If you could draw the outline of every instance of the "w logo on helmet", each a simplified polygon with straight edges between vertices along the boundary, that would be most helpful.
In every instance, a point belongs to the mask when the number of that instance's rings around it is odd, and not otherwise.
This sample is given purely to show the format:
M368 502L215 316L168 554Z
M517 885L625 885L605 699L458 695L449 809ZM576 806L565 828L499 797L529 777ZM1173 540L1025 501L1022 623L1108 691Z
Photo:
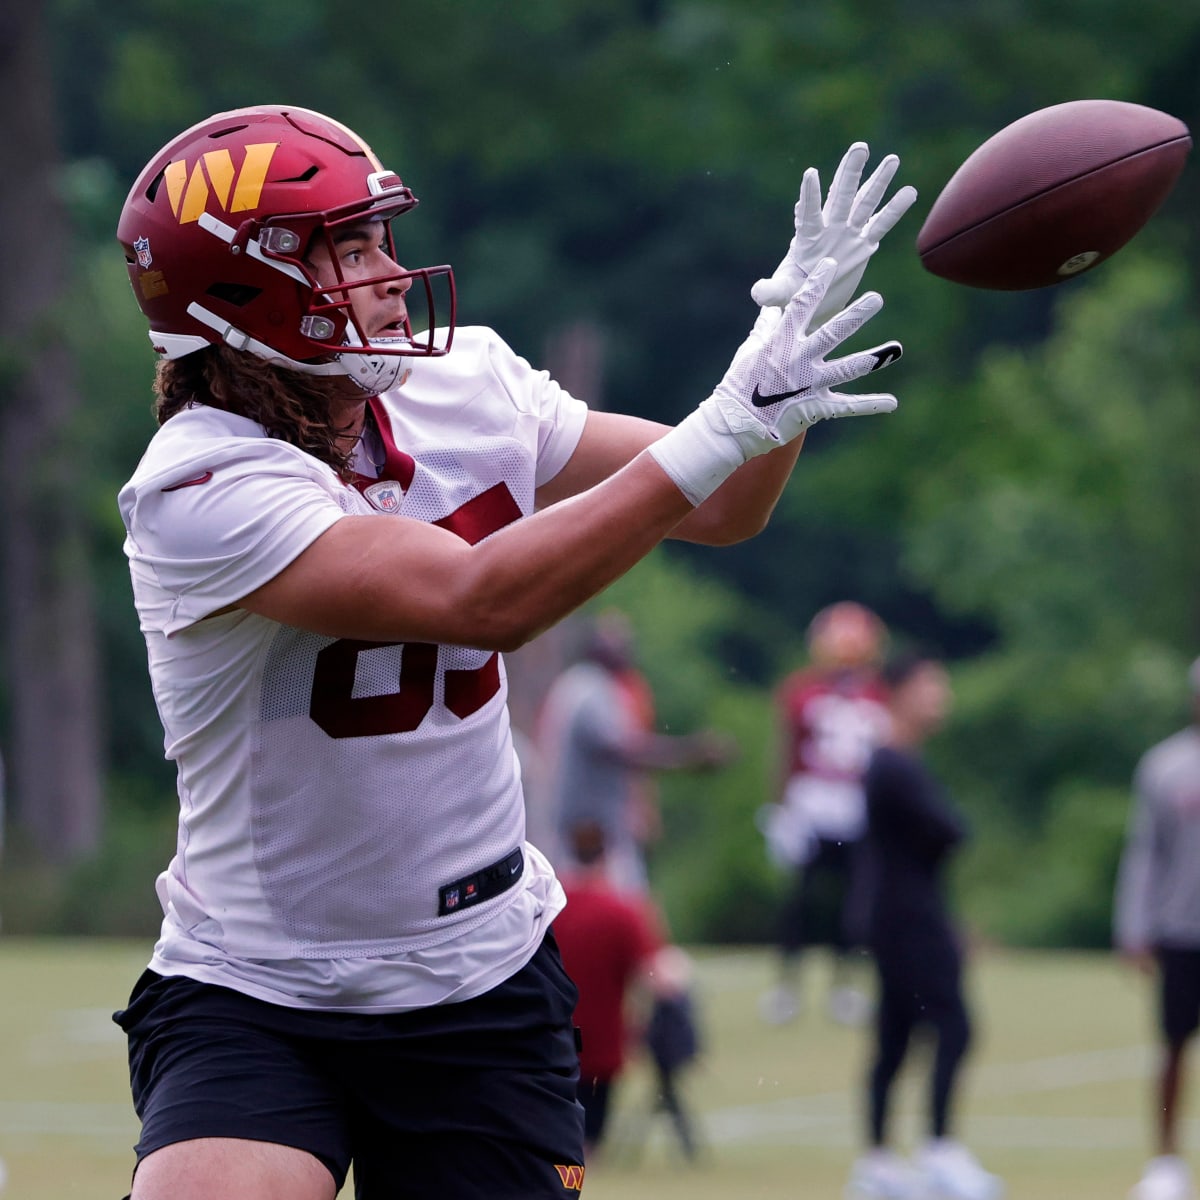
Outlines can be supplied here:
M562 1186L567 1190L581 1192L584 1180L585 1168L580 1165L560 1165L556 1164L555 1168L562 1182Z
M187 161L179 160L168 164L163 176L172 210L180 224L195 222L208 207L210 198L214 199L219 208L228 213L251 210L258 204L269 165L278 147L277 141L247 145L240 170L236 169L230 152L223 148L206 152L189 169Z

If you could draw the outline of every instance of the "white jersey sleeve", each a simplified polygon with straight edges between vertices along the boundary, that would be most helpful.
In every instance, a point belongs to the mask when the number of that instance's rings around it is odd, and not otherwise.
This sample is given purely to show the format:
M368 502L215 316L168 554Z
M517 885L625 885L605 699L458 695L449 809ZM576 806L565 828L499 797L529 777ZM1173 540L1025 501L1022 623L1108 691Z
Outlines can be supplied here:
M173 634L240 599L271 580L345 513L336 496L340 488L332 471L294 447L264 436L201 436L212 429L211 412L179 413L155 440L133 479L121 492L119 503L127 529L126 550L135 580L143 631ZM227 426L241 420L220 414Z
M490 328L467 325L455 331L452 353L443 358L414 359L404 385L383 397L395 429L398 444L417 453L424 446L453 441L501 438L534 453L532 487L540 487L559 473L575 451L584 430L588 412L586 404L569 393L545 371L536 370Z
M495 336L489 347L489 357L493 368L509 389L527 396L530 409L538 418L536 486L540 486L556 476L572 455L582 435L588 409L585 404L571 395L544 371L535 371L526 360L517 355L500 339Z

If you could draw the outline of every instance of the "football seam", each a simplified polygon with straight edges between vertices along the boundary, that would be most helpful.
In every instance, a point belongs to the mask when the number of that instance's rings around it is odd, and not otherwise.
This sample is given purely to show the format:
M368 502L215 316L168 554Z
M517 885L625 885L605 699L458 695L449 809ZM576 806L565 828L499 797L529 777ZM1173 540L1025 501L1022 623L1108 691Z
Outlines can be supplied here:
M1190 134L1182 134L1142 148L1135 153L1120 155L1094 167L1085 173L1041 189L976 223L959 230L920 250L920 255L924 257L965 235L976 231L1042 197L1083 180L1117 163L1127 161L1178 143L1191 143Z

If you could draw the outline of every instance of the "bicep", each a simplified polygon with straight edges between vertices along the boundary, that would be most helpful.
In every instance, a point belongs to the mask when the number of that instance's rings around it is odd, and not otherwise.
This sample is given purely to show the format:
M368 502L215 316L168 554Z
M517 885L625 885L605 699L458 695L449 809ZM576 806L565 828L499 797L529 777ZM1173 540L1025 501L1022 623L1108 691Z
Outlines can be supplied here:
M593 411L588 413L581 437L572 455L559 473L538 488L536 496L537 508L544 508L585 491L613 475L664 434L668 427L651 421L623 414Z
M283 624L334 637L367 640L462 642L450 581L460 576L468 545L456 535L432 525L399 517L347 516L332 525L273 578L244 597L237 606Z

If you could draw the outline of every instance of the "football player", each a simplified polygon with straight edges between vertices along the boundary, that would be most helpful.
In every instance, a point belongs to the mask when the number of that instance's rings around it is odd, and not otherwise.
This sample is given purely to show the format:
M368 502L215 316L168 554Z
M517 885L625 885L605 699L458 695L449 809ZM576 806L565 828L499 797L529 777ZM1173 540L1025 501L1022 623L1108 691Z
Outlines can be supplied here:
M353 1162L357 1196L556 1197L583 1184L582 1125L576 1094L575 995L549 931L564 895L545 857L525 841L520 775L510 736L502 652L520 646L606 587L668 536L718 545L754 534L768 518L813 422L895 408L893 396L837 391L898 357L898 344L831 357L882 305L874 292L820 313L825 297L852 291L878 239L911 201L907 188L879 208L881 168L860 189L850 168L834 206L797 206L797 236L775 275L762 282L758 321L713 393L676 427L588 409L485 328L456 328L451 268L402 266L391 223L418 200L353 131L313 111L274 105L217 114L185 131L154 156L132 187L118 222L133 289L157 352L157 433L120 497L135 600L180 801L178 849L156 885L165 916L151 962L117 1019L129 1037L133 1098L142 1123L133 1197L332 1200Z

